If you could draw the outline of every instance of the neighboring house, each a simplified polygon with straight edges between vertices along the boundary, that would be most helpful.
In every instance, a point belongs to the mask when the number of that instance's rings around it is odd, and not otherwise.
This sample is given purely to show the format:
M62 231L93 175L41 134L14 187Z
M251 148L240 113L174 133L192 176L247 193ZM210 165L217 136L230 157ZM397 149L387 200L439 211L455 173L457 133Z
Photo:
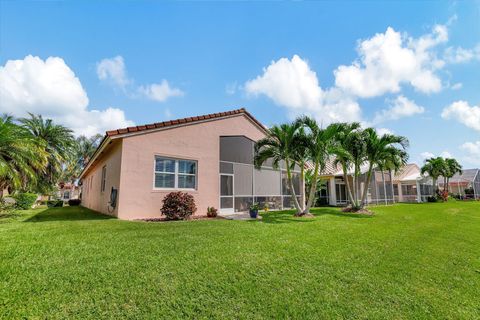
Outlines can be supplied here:
M56 195L57 198L61 200L67 201L71 199L78 199L80 194L80 192L79 187L74 184L76 183L72 183L68 182L69 183L60 183L57 190Z
M467 199L480 199L480 169L464 169L461 174L456 174L451 178L449 180L449 192L460 196ZM442 189L444 188L444 181L443 177L440 177L438 183L439 188Z
M425 202L427 197L432 195L432 182L430 178L423 177L420 172L420 168L415 164L408 164L393 176L393 172L375 170L372 175L367 194L367 204L387 204L395 202ZM323 190L320 194L320 202L330 205L339 206L344 206L348 204L348 198L346 185L342 169L338 166L334 166L333 161L329 161L321 176L324 181L324 186ZM367 166L361 166L360 191L362 193L366 186ZM347 176L349 185L353 187L353 170L349 170Z
M287 186L285 170L275 170L267 163L260 171L253 167L254 143L267 135L267 129L243 108L231 111L109 131L80 176L82 187L82 205L97 211L124 219L136 219L160 217L163 197L173 191L184 191L193 195L198 209L195 215L205 215L209 206L219 208L221 213L230 213L246 211L253 202L258 202L261 207L268 205L270 209L292 208L291 199ZM297 194L302 190L298 169L293 173Z

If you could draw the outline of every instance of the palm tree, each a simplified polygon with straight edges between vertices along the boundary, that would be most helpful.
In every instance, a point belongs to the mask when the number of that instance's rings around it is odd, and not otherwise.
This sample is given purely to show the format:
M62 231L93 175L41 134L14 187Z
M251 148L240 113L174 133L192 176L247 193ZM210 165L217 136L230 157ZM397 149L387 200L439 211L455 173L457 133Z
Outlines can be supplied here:
M427 173L432 179L433 193L434 196L437 190L437 181L440 175L441 176L443 172L444 174L445 163L444 159L441 157L437 157L435 158L431 158L426 160L424 165L421 169L421 173L423 174Z
M382 170L382 179L385 198L385 204L387 204L386 193L386 185L385 178L384 174L385 170L388 170L390 175L391 185L392 199L394 203L394 199L393 178L392 172L397 172L403 167L407 164L408 158L408 154L406 151L399 149L391 149L392 153L387 153L385 158L377 162L378 169Z
M254 161L256 169L260 169L263 164L268 160L273 161L273 168L278 169L280 164L284 161L285 163L287 175L287 179L293 203L296 210L296 215L302 215L303 209L296 196L292 178L292 171L298 158L297 142L299 125L297 122L290 124L283 124L279 126L275 125L268 129L268 133L266 137L258 141L255 145L255 157Z
M22 127L15 124L11 116L4 115L0 117L0 197L2 197L4 189L23 189L27 188L27 184L37 183L39 174L45 173L45 167L47 163L47 154L45 150L45 145L37 141Z
M332 124L324 129L320 128L316 120L310 117L303 117L296 120L301 125L308 129L307 139L308 143L307 145L308 151L307 156L314 166L312 178L312 182L310 186L309 194L306 206L304 210L303 214L308 214L316 196L317 186L318 186L319 174L324 171L327 162L330 154L333 150L333 147L335 142L334 138L338 133L342 126L338 124Z
M353 131L352 131L346 136L345 145L344 147L349 156L350 162L350 166L353 170L353 181L352 194L353 198L352 207L355 209L360 209L362 206L360 190L360 184L361 166L365 163L366 155L366 149L367 147L365 134L363 130L358 129ZM345 170L344 175L346 176Z
M300 176L301 190L299 190L300 194L300 199L299 203L301 211L298 216L305 214L305 207L306 203L305 199L305 183L306 177L305 170L307 161L310 159L310 147L311 143L310 138L306 133L304 128L301 125L301 123L297 123L294 125L298 128L293 138L293 156L292 169L297 165L300 169Z
M50 190L57 184L66 161L73 154L74 138L71 130L61 125L56 124L50 119L44 120L42 116L29 113L29 118L18 119L24 129L29 133L39 146L43 146L48 155L48 159L44 174L39 177L38 185L38 189L43 192Z
M363 131L363 135L365 139L366 150L365 155L365 159L368 164L367 178L365 188L364 187L361 203L362 208L366 203L366 198L373 170L376 165L382 172L382 177L384 185L385 198L386 196L386 188L383 174L388 160L392 164L399 162L404 164L408 159L407 153L403 152L408 145L408 141L407 138L390 134L384 134L380 138L374 128L368 128ZM400 150L397 146L401 146Z
M352 204L354 203L354 199L352 191L353 185L351 188L348 176L348 171L352 164L353 159L348 151L349 140L350 140L349 136L354 132L360 128L360 123L337 123L337 133L335 134L334 141L332 149L332 153L335 157L334 164L336 166L340 165L342 169L344 179L347 193L348 200Z
M91 158L97 149L100 143L103 136L99 134L97 134L88 138L84 136L81 136L75 139L74 143L73 152L66 160L62 173L61 180L65 182L70 182L72 185L72 193L75 189L75 183L78 178L88 162Z
M80 172L89 161L98 147L103 137L101 134L97 134L88 138L82 135L77 138L75 144L75 155L77 160L80 167Z
M454 175L458 173L460 176L462 173L462 165L455 159L451 159L447 158L446 160L445 158L445 165L447 169L446 172L448 173L444 176L447 178L446 184L444 185L446 188L445 190L448 192L450 180Z

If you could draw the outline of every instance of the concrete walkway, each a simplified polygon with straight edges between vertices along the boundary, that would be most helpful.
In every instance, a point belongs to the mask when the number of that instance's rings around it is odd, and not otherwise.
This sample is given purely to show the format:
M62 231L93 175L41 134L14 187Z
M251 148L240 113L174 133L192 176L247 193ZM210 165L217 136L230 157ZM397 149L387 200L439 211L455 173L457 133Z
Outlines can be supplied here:
M263 218L259 215L258 214L257 219L251 218L248 212L238 212L240 213L228 214L220 214L219 216L229 220L260 220Z

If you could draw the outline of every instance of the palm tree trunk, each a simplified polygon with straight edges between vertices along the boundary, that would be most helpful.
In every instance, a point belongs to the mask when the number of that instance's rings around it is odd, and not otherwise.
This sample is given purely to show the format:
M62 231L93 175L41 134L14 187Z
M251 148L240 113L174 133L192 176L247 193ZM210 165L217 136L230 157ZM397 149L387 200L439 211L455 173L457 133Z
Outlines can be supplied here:
M305 210L306 195L305 194L305 165L306 164L302 163L300 169L300 190L299 192L301 193L300 197L300 201L299 206L303 213Z
M362 204L358 202L361 201L361 197L360 182L360 170L359 166L356 165L355 168L355 175L356 193L355 197L356 201L355 206L357 208L360 208Z
M365 206L366 198L368 190L370 183L372 173L373 169L373 166L371 165L370 164L369 169L367 175L367 177L361 200L361 204L360 204L362 208Z
M352 177L352 181L353 187L352 185L353 198L352 207L356 207L357 203L357 190L356 175L355 170Z
M348 175L347 168L346 164L342 164L343 173L343 177L344 179L347 192L348 199L353 206L353 197L352 190L350 186L350 184L348 180Z
M384 170L382 170L382 178L384 190L384 195L385 205L389 204L387 202L386 188L386 184L384 174Z
M395 203L394 185L393 181L392 170L389 170L390 177L391 183L392 200L392 203Z
M311 183L308 200L305 210L303 212L304 214L308 214L311 207L313 203L314 198L315 198L317 183L319 167L319 165L317 161L315 164L313 177Z
M295 192L292 178L290 166L288 159L284 161L286 161L287 178L291 193L291 195L296 211L297 209L296 215L300 215L302 212L297 198Z

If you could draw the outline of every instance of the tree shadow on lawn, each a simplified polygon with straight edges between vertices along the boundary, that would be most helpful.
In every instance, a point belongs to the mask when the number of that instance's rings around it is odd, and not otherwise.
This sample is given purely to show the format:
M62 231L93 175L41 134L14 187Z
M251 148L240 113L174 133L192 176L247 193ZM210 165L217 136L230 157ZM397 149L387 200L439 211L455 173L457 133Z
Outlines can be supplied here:
M268 213L262 214L262 222L267 223L277 224L286 223L309 223L315 221L315 219L311 217L295 217L293 209L286 211L272 211ZM340 211L340 209L332 207L323 207L321 208L315 208L310 211L314 217L319 217L325 215L329 215L341 217L346 218L354 218L367 219L373 217L365 214L347 213ZM250 220L250 222L255 222L254 220Z
M63 221L76 221L99 220L104 220L115 219L115 217L110 216L102 214L80 206L76 206L72 207L66 207L50 208L35 215L23 221L26 222L40 222Z

